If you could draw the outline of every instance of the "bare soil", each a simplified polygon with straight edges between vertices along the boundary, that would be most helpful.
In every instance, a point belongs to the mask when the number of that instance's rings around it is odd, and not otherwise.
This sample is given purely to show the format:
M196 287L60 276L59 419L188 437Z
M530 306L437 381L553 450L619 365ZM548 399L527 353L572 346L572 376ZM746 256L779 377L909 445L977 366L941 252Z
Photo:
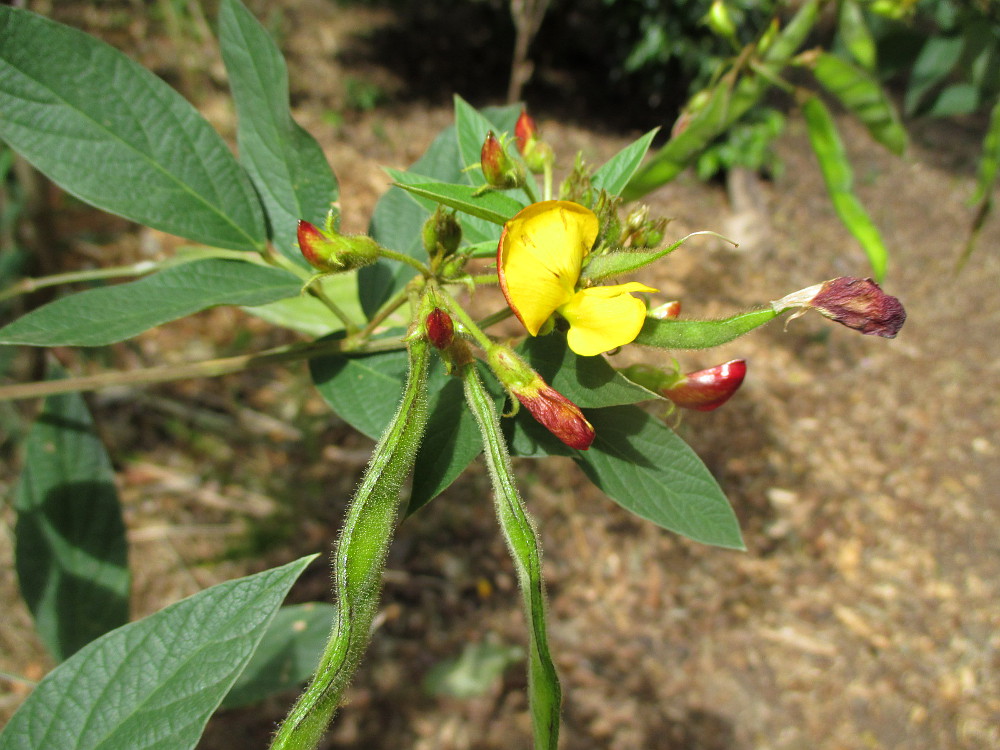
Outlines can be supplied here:
M894 253L885 289L902 300L910 317L897 340L869 339L813 316L776 324L714 352L677 354L686 370L746 357L750 373L740 393L720 411L676 417L677 428L714 471L742 521L747 553L703 547L636 519L601 495L568 460L521 461L516 465L545 546L552 646L564 688L563 747L569 750L834 750L861 748L944 750L1000 748L1000 395L1000 220L988 223L968 267L954 272L967 225L980 122L916 123L909 157L891 157L851 119L839 118L862 197ZM95 395L91 401L117 465L135 572L133 614L137 618L214 583L329 547L371 444L330 415L299 368ZM378 631L325 747L430 750L528 748L531 740L521 668L514 667L484 696L466 700L432 697L420 685L430 668L474 640L524 644L525 630L513 574L493 517L486 474L478 464L437 500L400 527L389 565ZM684 176L649 197L652 212L672 216L671 237L706 228L751 238L736 252L715 241L691 242L644 279L695 317L729 314L834 276L867 274L866 258L832 212L800 121L794 117L777 146L786 169L773 182L753 184L756 213L734 214L724 189ZM380 166L407 167L451 119L447 102L403 99L399 74L345 53L392 16L315 0L288 0L260 15L280 25L290 57L296 117L320 140L341 182L344 226L359 232L388 181ZM188 360L276 344L287 336L235 310L215 310L112 348L110 362L120 367ZM51 667L18 597L9 534L2 535L0 669L37 678ZM87 5L67 3L58 12L168 74L176 72L163 29L134 15L117 27ZM567 164L577 150L598 164L639 134L603 130L531 101L543 132ZM261 747L293 696L284 695L251 710L223 712L211 721L201 750ZM84 243L65 226L69 266L169 251L172 240L113 222L99 240ZM233 133L228 101L211 87L191 93L223 133ZM349 111L348 80L376 83L387 99L370 111ZM297 601L329 599L326 567L316 564L293 592ZM7 716L25 695L18 685L0 683L0 711ZM629 350L618 361L670 362L668 353ZM217 56L206 46L204 70L221 80ZM3 470L0 483L9 497L16 475ZM14 515L7 505L0 517L11 528Z

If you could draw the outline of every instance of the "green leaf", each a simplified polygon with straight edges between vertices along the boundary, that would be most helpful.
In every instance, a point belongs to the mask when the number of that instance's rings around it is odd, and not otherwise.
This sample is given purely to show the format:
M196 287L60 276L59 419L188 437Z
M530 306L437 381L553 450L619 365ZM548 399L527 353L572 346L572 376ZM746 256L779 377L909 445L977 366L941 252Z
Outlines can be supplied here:
M344 329L344 324L331 310L328 306L312 295L300 294L263 305L245 308L247 312L275 325L287 328L318 338ZM345 272L322 277L312 284L318 285L329 299L333 300L343 312L354 321L362 321L363 315L357 296L357 272Z
M918 114L928 92L946 79L960 61L965 42L961 35L955 36L936 36L928 38L913 65L904 101L905 110L908 115Z
M926 114L935 117L946 117L971 114L979 109L980 103L980 92L977 86L971 83L957 83L946 87L935 97Z
M861 121L875 139L895 154L902 155L907 147L908 135L900 120L894 105L880 84L870 72L857 67L837 56L829 53L822 53L814 60L814 74L821 85L837 97L845 107Z
M38 633L55 660L62 661L99 636L127 622L130 580L124 524L110 461L82 397L75 393L48 397L27 439L24 466L13 504L17 512L15 559L20 589L34 617Z
M487 183L481 168L471 168L480 164L482 147L490 130L498 137L505 133L512 133L520 110L516 105L499 110L484 110L480 113L460 96L454 95L455 125L463 174L463 181L478 187ZM509 193L525 203L530 202L523 190L518 189ZM533 183L535 178L530 174L526 174L526 179Z
M0 115L0 137L55 182L85 202L155 228L213 246L236 249L261 249L265 242L265 227L259 203L251 184L222 139L184 99L154 75L108 45L81 32L26 11L0 6L0 92L4 103Z
M449 486L482 451L479 430L472 414L466 406L460 380L445 373L440 361L436 361L428 379L430 413L423 440L416 459L407 514L411 514L428 503ZM490 392L496 403L502 403L506 396L497 384ZM487 367L480 365L480 376L485 374Z
M23 316L0 330L0 343L40 346L99 346L125 340L155 326L219 305L260 305L299 294L302 281L288 272L240 261L209 259L172 267L134 282L84 291L55 301Z
M476 196L476 187L446 183L428 182L407 182L417 176L389 169L390 173L403 189L412 194L426 199L435 204L439 203L467 214L501 226L524 207L524 205L502 193L492 191Z
M641 164L659 128L655 128L621 150L592 174L592 183L595 189L603 189L612 195L618 195L626 186Z
M856 239L868 257L875 280L880 283L884 280L888 263L888 251L877 228L853 189L853 172L844 147L831 114L819 97L811 97L802 106L810 142L818 162L832 203L839 218Z
M661 399L658 395L629 380L612 367L603 356L583 357L575 354L568 348L565 337L560 333L553 333L543 337L532 337L525 340L518 348L542 377L555 389L582 408L598 408Z
M484 695L490 691L509 666L513 665L525 658L525 651L520 646L487 642L466 644L460 656L437 663L428 673L424 680L424 689L432 695L443 695L463 699Z
M634 405L589 411L587 416L596 430L596 439L588 451L575 453L574 458L591 480L613 500L629 511L662 527L706 544L735 549L744 549L737 519L718 484L700 459L683 440L661 422Z
M274 694L294 689L306 682L316 668L336 615L336 607L330 604L316 602L279 608L245 669L224 699L221 708L226 709L254 704Z
M726 319L712 320L683 320L671 319L663 320L647 317L634 343L642 345L668 349L699 349L716 347L733 340L774 319L778 314L771 307L739 314Z
M289 111L288 75L283 56L269 34L239 0L224 0L220 8L219 27L221 49L238 115L237 138L241 160L254 183L265 209L269 225L269 235L280 252L305 265L296 241L297 220L304 219L321 226L338 194L338 185L321 148L314 138L294 121Z
M121 627L86 646L44 678L0 734L0 750L38 750L45 747L72 750L188 750L195 747L207 721L248 662L292 584L315 555L245 578L224 582L170 606L138 622Z
M309 363L311 376L320 394L335 412L353 427L372 439L378 439L382 434L396 412L401 398L406 377L407 355L404 349L365 355L337 355L313 358Z
M400 188L392 187L380 199L374 212L369 232L381 245L416 258L425 258L420 232L429 212ZM359 294L365 313L370 316L402 289L415 272L408 265L381 260L375 264L362 268L359 273ZM441 131L421 158L408 171L445 183L468 183L470 178L463 168L454 125ZM519 112L518 106L484 110L483 115L502 127L512 130ZM469 242L477 242L488 238L473 239L471 234L465 236Z
M310 372L321 396L341 418L370 438L378 439L396 412L405 381L407 356L403 350L367 355L318 357L310 361ZM481 451L477 427L465 405L460 382L445 373L437 358L428 375L428 423L416 458L408 514L415 512L449 486Z
M418 204L399 187L391 187L379 200L375 207L369 229L370 234L379 244L418 259L426 256L421 239L421 228L430 211ZM370 318L389 300L404 287L416 272L409 265L381 259L374 264L360 269L358 277L359 295L363 309ZM461 181L458 152L453 128L447 128L439 134L425 153L412 167L412 171L445 181Z

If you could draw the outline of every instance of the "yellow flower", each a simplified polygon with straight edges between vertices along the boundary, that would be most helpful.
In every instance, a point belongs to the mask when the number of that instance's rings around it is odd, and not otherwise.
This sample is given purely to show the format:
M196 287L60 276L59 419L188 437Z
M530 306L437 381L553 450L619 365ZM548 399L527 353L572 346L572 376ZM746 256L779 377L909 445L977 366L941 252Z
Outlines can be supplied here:
M634 341L645 321L646 307L642 300L632 296L631 292L653 292L657 290L636 282L576 289L584 259L590 251L599 231L598 217L587 208L569 201L545 201L529 205L507 222L499 242L497 262L500 285L511 308L530 334L535 336L555 311L570 323L567 339L570 348L580 356L593 356Z

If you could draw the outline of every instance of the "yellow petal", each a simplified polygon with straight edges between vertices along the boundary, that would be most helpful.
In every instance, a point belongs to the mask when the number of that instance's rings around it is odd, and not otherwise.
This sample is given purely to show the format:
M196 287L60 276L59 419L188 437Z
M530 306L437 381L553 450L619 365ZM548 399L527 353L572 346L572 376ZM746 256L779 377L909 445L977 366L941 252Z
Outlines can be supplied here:
M635 339L642 327L646 316L646 307L643 300L632 296L629 292L651 292L658 291L635 281L620 285L592 287L578 291L559 311L570 323L567 339L570 349L582 356L593 356L629 343Z
M529 205L507 222L498 250L498 270L501 286L510 306L531 335L536 335L539 329L554 311L572 298L583 260L597 237L599 226L596 214L581 205L566 201L545 201Z

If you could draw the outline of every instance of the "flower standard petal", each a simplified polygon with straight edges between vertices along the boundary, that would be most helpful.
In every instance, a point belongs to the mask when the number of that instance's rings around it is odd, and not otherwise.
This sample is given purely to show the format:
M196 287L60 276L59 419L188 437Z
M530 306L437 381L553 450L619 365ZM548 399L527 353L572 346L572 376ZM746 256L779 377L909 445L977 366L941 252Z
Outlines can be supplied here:
M566 201L546 201L529 205L506 223L498 248L497 264L500 286L511 308L531 335L535 335L551 314L573 297L583 260L597 237L599 227L596 215L581 205Z
M629 343L635 339L642 327L646 316L646 307L644 301L632 296L631 292L653 292L658 291L636 281L620 285L591 287L578 291L559 311L570 323L567 339L570 349L582 356L593 356Z

